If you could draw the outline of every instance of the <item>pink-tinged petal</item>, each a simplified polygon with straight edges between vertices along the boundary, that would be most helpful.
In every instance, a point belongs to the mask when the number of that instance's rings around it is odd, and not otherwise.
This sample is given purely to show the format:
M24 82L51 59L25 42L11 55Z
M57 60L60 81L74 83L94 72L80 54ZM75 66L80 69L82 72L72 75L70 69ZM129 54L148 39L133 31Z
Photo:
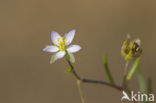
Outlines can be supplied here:
M59 59L63 58L65 54L65 51L60 51L56 53L56 58Z
M69 53L74 53L80 51L82 48L78 45L72 45L68 47L67 50Z
M70 31L68 32L70 33L65 34L65 36L67 44L68 45L71 43L74 38L76 30L74 29Z
M60 34L54 31L52 31L51 34L51 39L54 44L59 45L58 43L58 39L59 37L61 41L62 39L60 35L58 35Z
M43 51L48 52L56 52L60 49L56 46L50 45L52 46L46 46L43 50Z

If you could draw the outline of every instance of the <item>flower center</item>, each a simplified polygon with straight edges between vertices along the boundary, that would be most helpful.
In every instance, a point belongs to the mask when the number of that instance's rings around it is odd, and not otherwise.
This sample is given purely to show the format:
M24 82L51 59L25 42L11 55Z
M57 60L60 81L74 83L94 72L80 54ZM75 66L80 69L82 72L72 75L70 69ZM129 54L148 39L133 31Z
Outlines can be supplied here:
M59 45L59 50L61 51L65 51L67 47L66 44L67 46L68 42L66 42L66 38L61 37L61 38L58 38L57 41ZM62 40L60 39L62 38Z

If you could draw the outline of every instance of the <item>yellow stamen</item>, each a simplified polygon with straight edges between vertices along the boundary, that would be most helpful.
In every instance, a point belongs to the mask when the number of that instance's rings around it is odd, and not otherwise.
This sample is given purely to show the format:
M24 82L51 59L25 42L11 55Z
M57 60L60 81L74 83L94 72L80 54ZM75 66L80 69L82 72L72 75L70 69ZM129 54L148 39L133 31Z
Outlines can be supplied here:
M60 37L62 38L58 38L57 40L59 45L59 50L63 51L66 50L67 46L66 48L67 41L66 43L66 38ZM60 40L61 39L63 40Z
M68 45L68 42L65 42L66 45Z
M58 38L57 40L59 43L60 39L60 38Z
M63 37L61 37L62 39L63 41Z
M68 38L64 38L63 42L64 40L64 43L67 39Z

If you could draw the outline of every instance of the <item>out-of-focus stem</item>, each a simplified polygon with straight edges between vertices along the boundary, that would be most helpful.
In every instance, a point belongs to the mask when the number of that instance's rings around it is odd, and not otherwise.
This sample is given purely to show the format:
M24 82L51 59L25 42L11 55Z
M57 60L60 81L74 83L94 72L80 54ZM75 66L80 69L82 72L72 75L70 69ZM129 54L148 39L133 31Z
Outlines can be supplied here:
M124 75L122 83L122 87L125 88L127 87L126 80L127 75L128 71L128 69L129 61L127 60L125 65L124 74Z
M133 64L132 68L131 68L129 73L128 74L126 78L126 82L128 85L128 83L132 78L137 69L139 69L140 58L136 58L135 62Z
M83 90L82 89L81 84L81 80L77 80L78 89L80 94L81 100L82 103L85 103L84 98Z
M150 94L152 93L152 78L150 77L148 78L147 87L147 93Z

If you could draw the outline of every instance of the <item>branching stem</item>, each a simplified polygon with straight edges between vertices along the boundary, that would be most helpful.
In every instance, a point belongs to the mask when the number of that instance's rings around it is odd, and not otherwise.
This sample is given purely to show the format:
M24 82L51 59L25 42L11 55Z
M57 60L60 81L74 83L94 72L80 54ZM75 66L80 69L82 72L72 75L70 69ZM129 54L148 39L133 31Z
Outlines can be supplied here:
M94 80L83 78L80 77L75 70L74 67L71 62L67 59L67 61L69 65L72 70L72 74L76 77L77 80L80 80L85 83L92 83L105 85L116 89L120 91L124 90L125 89L121 86L117 86L119 85L109 83L105 81L98 80Z

